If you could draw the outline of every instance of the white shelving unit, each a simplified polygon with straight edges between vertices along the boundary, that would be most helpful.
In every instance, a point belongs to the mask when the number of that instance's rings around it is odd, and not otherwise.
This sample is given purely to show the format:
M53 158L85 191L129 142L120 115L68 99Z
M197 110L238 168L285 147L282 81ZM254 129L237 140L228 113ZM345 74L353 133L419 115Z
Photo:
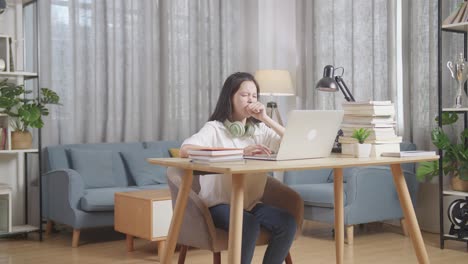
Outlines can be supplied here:
M12 227L11 206L11 190L8 186L4 185L0 185L0 234L12 232Z
M0 113L0 127L7 129L7 138L5 146L0 148L0 186L3 184L9 187L10 203L8 215L10 219L9 222L10 227L5 231L0 231L0 236L19 234L23 234L39 230L40 232L40 238L42 241L42 227L41 220L39 226L34 226L29 224L28 213L28 174L27 161L29 153L35 154L33 158L38 158L40 164L40 136L38 139L39 145L37 148L16 150L11 148L11 130L8 116ZM24 48L23 15L23 6L34 2L34 0L9 0L6 12L0 15L0 58L5 61L6 66L3 72L0 68L0 81L7 79L10 82L20 85L26 84L25 81L37 78L39 74L32 72L28 72L24 70ZM0 202L5 195L0 187ZM39 208L43 205L39 202ZM0 212L0 217L2 217L2 212ZM0 210L5 208L0 207Z
M37 73L27 72L0 72L0 78L17 78L21 77L25 79L24 80L32 79L33 78L37 78Z
M457 196L462 197L468 197L468 193L466 192L456 191L449 189L451 188L445 187L443 193L445 195Z

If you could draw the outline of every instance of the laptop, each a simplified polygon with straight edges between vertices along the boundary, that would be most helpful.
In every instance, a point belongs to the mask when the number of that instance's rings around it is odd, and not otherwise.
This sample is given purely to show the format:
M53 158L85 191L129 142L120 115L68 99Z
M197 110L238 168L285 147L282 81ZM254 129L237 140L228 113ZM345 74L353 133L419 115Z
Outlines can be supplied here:
M288 122L279 148L277 154L273 154L269 156L265 154L249 156L244 156L245 159L250 159L271 160L276 161L285 160L306 159L327 157L330 155L335 139L343 118L344 111L340 110L294 110L288 113Z

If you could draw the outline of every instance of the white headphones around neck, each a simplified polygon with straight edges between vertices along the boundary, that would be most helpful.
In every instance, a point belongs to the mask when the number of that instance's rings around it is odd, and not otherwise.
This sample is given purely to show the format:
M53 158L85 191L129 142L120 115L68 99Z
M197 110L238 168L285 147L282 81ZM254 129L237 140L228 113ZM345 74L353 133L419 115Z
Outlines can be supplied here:
M255 132L255 125L249 122L245 125L241 122L240 121L230 122L227 118L223 123L232 136L237 137L242 137L247 136L245 137L253 136Z

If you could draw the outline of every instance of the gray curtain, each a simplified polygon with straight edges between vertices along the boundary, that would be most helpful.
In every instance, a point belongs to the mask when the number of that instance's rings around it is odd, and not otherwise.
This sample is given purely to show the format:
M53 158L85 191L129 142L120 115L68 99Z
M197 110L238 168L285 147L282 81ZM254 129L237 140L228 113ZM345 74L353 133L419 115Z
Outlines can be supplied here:
M392 53L395 48L394 37L392 0L357 0L353 1L345 0L336 0L332 1L322 0L311 1L303 0L297 0L297 37L299 60L297 74L297 82L299 101L299 107L309 109L329 109L340 108L344 99L341 93L330 93L318 92L314 90L316 83L322 76L324 66L330 64L337 67L342 66L345 70L343 78L357 101L368 100L391 100L396 101L395 68Z
M406 81L407 94L409 104L405 112L407 115L407 120L404 125L409 128L404 135L409 137L421 148L427 149L434 148L431 142L431 138L430 134L432 129L437 126L435 119L438 109L438 86L437 73L438 75L437 46L437 11L438 1L434 0L429 1L417 0L405 2L408 12L405 17L409 26L404 30L406 42L404 44L408 47L403 66L408 74ZM456 94L456 83L451 77L446 64L449 60L454 61L459 53L463 53L463 35L443 32L442 35L442 66L441 67L443 88L442 89L442 107L452 107L454 103ZM457 5L461 1L452 0L448 1L442 1L442 20L455 10ZM457 124L462 129L462 121Z
M405 53L403 66L406 73L405 80L405 121L405 136L411 139L421 149L435 149L431 141L431 130L438 125L434 120L438 113L438 79L437 43L438 31L437 19L438 13L438 1L412 0L414 1L403 1L404 17L404 24L409 25L403 28ZM456 91L456 84L446 66L448 60L454 61L459 53L463 53L463 34L442 32L442 63L441 67L442 87L442 107L452 107L455 101ZM438 180L436 176L432 182L427 182L420 185L416 210L421 228L433 232L439 232L439 207ZM450 0L442 1L442 21L453 12L461 1ZM459 138L459 134L463 129L463 122L459 121L455 126L454 130L446 130L454 137ZM444 202L444 210L457 197L445 197ZM448 231L450 221L445 216L445 231ZM448 177L444 177L444 184L448 184ZM462 119L463 115L458 115Z
M256 12L256 4L245 1L231 1L209 0L198 1L184 0L103 0L40 0L39 4L40 68L40 85L58 91L64 106L52 108L51 115L45 122L43 145L75 143L157 140L162 139L183 139L196 131L206 121L216 102L223 81L232 72L246 69L246 65L256 64L248 61L248 45L243 45L242 40L246 38L246 28L255 28L255 17L244 15ZM248 23L249 19L253 20L253 25Z
M403 3L405 12L407 12L403 18L408 26L404 29L404 45L406 46L403 64L404 72L408 73L405 77L405 95L406 99L405 110L406 115L405 126L405 137L410 139L421 149L428 149L432 148L430 132L432 128L436 125L434 119L437 114L437 9L437 1L428 1L416 0Z

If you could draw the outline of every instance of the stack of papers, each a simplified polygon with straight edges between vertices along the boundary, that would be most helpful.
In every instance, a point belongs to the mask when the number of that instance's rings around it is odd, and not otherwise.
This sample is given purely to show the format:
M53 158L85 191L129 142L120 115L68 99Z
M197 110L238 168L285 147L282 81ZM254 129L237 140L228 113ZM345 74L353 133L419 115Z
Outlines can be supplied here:
M408 157L427 156L435 156L437 152L433 151L401 151L399 152L385 152L380 156L387 157Z

